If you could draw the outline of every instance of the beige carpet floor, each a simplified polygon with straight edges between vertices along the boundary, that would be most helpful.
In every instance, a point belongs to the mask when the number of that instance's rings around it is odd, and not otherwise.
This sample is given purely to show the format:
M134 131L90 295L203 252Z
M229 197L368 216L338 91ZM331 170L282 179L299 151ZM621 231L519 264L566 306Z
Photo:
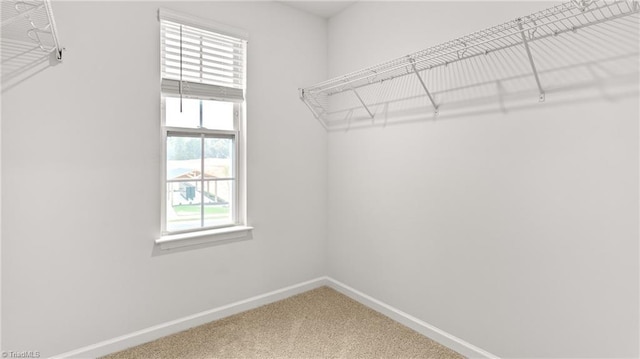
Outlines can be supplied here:
M104 357L110 359L135 358L344 358L464 358L457 353L328 287L322 287L283 300L200 326Z

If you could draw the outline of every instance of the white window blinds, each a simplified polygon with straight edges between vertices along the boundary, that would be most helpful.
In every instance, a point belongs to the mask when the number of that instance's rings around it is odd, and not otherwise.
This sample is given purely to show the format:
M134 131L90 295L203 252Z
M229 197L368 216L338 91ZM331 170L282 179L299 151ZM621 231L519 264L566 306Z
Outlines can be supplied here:
M200 26L203 21L177 14L161 9L159 13L161 32L161 71L162 81L161 85L163 95L191 98L241 102L245 99L243 93L244 88L246 40L239 36L232 36L226 27L219 31L212 27Z

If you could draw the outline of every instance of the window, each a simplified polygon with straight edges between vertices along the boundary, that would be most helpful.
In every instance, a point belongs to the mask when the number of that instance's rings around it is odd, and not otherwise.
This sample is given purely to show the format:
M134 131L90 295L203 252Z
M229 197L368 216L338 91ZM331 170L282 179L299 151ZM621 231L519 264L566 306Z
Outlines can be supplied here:
M212 233L211 230L245 226L245 178L244 163L245 149L244 122L244 105L246 36L237 31L202 20L161 9L159 13L161 36L161 86L163 149L163 188L162 235L166 237L188 233Z

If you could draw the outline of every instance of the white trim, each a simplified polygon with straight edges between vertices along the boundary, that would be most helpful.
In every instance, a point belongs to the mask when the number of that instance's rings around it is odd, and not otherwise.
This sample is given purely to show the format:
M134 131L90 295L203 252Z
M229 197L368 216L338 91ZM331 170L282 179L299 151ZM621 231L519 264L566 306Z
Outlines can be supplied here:
M209 230L201 230L190 232L163 236L155 240L155 243L160 246L161 249L173 249L188 246L198 245L213 242L227 242L233 240L248 239L253 227L238 225L239 226L226 227Z
M203 134L209 138L212 136L219 137L234 138L239 135L239 130L220 130L204 128L192 128L182 127L164 126L165 131L170 135L176 136L185 135L199 135ZM199 136L193 136L196 137L201 137Z
M314 289L324 286L328 286L366 306L408 327L469 358L500 358L438 328L382 302L327 276L323 276L304 282L226 305L160 324L125 335L57 355L51 358L94 358L113 353L142 344L197 326L271 303Z
M248 32L228 25L223 24L207 19L201 18L187 14L181 13L161 7L158 11L158 18L186 25L195 27L225 35L241 39L247 41L248 39Z
M144 329L125 335L54 356L51 358L95 358L119 351L151 341L200 325L268 304L326 285L327 281L325 276L311 280L239 301L230 304L164 323Z
M1 139L2 136L0 136L0 272L3 267L2 266L2 219L2 185L2 158L1 154L2 150ZM0 275L0 318L2 318L2 292L3 294L2 285L2 275ZM2 320L0 320L0 350L4 349L3 348L2 343ZM2 113L2 100L0 96L0 113ZM2 127L2 120L0 116L0 130Z
M334 279L327 277L328 286L366 306L404 325L469 358L492 358L499 359L499 357L473 345L457 337L389 305L365 294Z

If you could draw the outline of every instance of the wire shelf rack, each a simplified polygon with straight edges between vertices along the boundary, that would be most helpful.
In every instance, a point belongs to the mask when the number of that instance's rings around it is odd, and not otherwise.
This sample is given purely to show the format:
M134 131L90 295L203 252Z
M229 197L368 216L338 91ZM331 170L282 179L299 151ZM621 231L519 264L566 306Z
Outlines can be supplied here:
M545 101L547 87L553 88L555 79L553 72L562 67L568 68L584 66L590 70L598 66L597 62L629 54L629 49L637 57L639 4L637 0L574 0L483 30L383 63L328 80L299 90L300 98L326 129L357 117L375 119L377 115L388 112L395 102L417 101L429 107L435 116L458 96L473 97L473 92L486 93L483 88L491 87L494 91L513 92L526 89L535 90L538 101Z
M58 37L57 30L50 2L49 0L1 0L2 8L1 27L2 39L4 43L23 44L31 44L38 47L41 52L48 53L53 53L58 61L62 61L63 48L60 44Z

